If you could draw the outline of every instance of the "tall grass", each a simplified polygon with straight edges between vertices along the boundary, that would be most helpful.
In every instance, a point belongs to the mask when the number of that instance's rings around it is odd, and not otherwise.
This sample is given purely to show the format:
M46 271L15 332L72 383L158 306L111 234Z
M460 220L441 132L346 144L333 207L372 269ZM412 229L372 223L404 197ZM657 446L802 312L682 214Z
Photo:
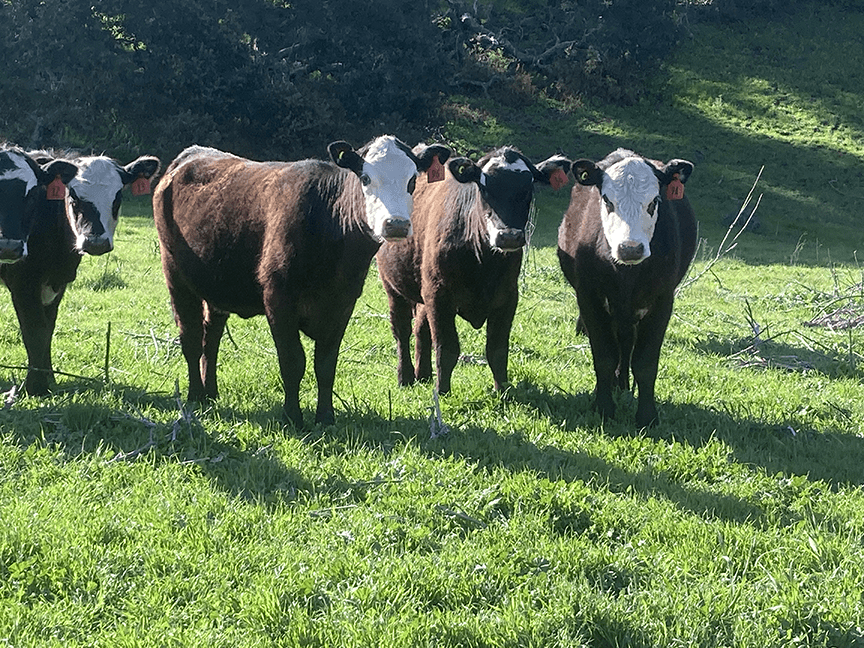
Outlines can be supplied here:
M299 431L280 424L281 389L273 346L265 321L232 319L220 359L221 399L192 413L174 391L185 392L185 372L159 266L155 233L146 202L127 200L110 257L85 260L62 305L54 349L59 387L49 399L18 398L0 412L0 646L54 646L561 646L856 646L864 644L864 472L862 331L810 325L839 305L860 309L862 273L852 254L859 231L843 220L844 198L823 184L792 194L798 171L779 173L765 152L810 162L828 155L793 130L785 144L764 116L754 115L754 137L739 133L727 144L724 111L711 115L703 87L737 62L736 55L697 57L707 45L779 47L794 31L774 36L753 24L749 40L736 32L694 31L694 44L670 63L665 107L573 113L552 121L549 104L509 122L513 141L534 156L565 128L570 156L598 157L620 143L657 157L689 157L687 150L708 148L687 189L702 221L703 246L695 271L709 263L726 227L721 222L727 200L737 209L764 163L762 233L743 233L740 246L679 294L661 359L657 386L661 424L649 430L634 431L634 399L620 395L619 420L604 422L590 409L593 380L587 339L575 335L576 301L557 268L553 237L567 198L542 190L511 343L511 388L503 397L493 393L481 333L460 322L464 356L454 373L452 392L439 402L449 434L431 438L431 386L398 389L385 299L373 266L343 343L337 378L336 425L312 426L315 392L311 371L302 384L301 403L311 427ZM6 389L23 378L24 355L9 299L0 300L0 381ZM820 44L824 33L851 34L859 12L839 19L824 11L796 18ZM807 222L815 199L824 203L825 235L817 225L799 250L796 226ZM822 71L819 47L800 69L802 87ZM828 139L822 145L858 159L857 143ZM686 106L701 124L663 127ZM536 135L529 120L542 117L546 129Z

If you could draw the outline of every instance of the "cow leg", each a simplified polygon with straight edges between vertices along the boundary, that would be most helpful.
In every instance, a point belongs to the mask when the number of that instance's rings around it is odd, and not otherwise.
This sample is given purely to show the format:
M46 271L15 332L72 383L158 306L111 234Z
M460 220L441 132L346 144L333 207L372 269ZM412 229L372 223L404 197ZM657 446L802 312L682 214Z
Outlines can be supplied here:
M431 337L435 350L436 357L437 389L440 394L444 394L450 391L452 373L457 363L461 350L455 320L456 314L453 310L446 308L440 303L431 302L425 298L426 311L431 332Z
M347 316L325 335L316 340L314 354L314 368L316 377L318 397L318 403L316 409L316 423L331 424L335 421L333 402L333 389L340 345L350 318L351 308Z
M495 391L503 390L508 381L509 338L518 301L518 295L514 294L513 298L502 308L492 311L487 319L486 328L486 344L485 353L488 364L492 372Z
M202 402L208 398L208 394L203 384L201 370L204 339L204 305L200 298L189 292L172 286L169 291L175 320L179 328L179 335L182 352L187 365L188 377L188 384L187 401Z
M415 355L416 366L415 367L415 379L419 382L426 382L432 379L432 342L431 329L427 315L427 310L425 306L417 303L414 307L414 317Z
M595 303L580 294L578 298L581 320L588 334L596 380L595 397L595 407L604 419L612 419L615 414L615 406L613 398L613 385L615 377L615 372L619 363L619 355L618 344L613 329L611 317L603 308L599 300Z
M28 369L24 385L26 393L37 396L47 394L53 381L53 373L51 361L51 339L56 321L58 297L55 303L43 308L40 297L35 290L12 290L12 298L28 359Z
M200 358L200 372L203 382L204 392L208 398L218 398L217 369L217 360L221 340L229 315L225 313L212 308L209 304L205 304L203 326L203 353Z
M278 289L264 295L266 315L276 349L284 391L283 415L287 421L291 423L298 429L303 427L303 418L299 402L300 384L305 371L305 353L301 342L299 325L297 314L293 312L286 297L280 296Z
M638 327L632 362L634 377L638 392L636 423L638 428L652 426L659 422L655 399L655 386L662 344L672 311L672 296L658 303L655 308L643 318Z
M630 387L630 375L631 357L633 352L635 332L635 327L631 324L627 322L621 322L617 328L616 333L619 354L618 361L618 366L616 370L617 386L624 391L629 391Z
M415 381L414 368L411 360L410 347L412 308L411 304L401 296L388 292L388 297L392 332L397 346L397 376L399 386L409 386Z

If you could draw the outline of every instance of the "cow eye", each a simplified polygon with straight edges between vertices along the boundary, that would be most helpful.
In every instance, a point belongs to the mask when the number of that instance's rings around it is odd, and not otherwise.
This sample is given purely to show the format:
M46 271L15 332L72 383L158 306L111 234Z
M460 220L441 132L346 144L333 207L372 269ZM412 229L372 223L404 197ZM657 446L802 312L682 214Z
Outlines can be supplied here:
M369 175L364 173L360 176L360 180L363 186L367 186L371 183L371 179Z
M616 211L613 203L606 195L602 195L603 200L607 207L608 211L612 212Z
M659 202L659 196L654 198L648 206L647 209L649 215L654 216L657 206Z
M409 194L413 194L415 190L416 184L416 176L413 176L408 182L407 190Z

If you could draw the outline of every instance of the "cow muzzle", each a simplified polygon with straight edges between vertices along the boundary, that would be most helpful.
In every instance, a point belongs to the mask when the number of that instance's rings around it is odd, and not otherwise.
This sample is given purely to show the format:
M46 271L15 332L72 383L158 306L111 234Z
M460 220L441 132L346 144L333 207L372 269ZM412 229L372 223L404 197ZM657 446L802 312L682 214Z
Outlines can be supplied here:
M490 245L494 248L503 252L514 252L523 248L526 242L525 230L517 228L501 228L490 231Z
M622 263L631 265L639 263L649 256L645 254L645 246L641 243L628 241L618 245L617 256L618 260Z
M113 244L110 238L106 236L92 236L88 237L84 237L81 239L79 248L81 252L95 256L98 256L104 254L113 250Z
M0 239L0 263L5 263L9 264L17 262L26 256L26 246L24 240L12 239Z
M387 241L404 239L411 234L411 222L409 219L389 218L383 222L381 230L381 237Z

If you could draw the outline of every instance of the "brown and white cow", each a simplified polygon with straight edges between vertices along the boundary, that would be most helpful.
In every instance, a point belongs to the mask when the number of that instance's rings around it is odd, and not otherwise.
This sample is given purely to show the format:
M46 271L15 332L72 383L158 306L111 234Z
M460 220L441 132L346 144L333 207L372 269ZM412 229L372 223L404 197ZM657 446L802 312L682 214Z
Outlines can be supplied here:
M66 187L78 171L76 165L64 160L45 159L41 165L19 148L5 148L0 151L0 277L10 292L28 358L28 369L24 385L27 393L37 395L46 393L53 379L51 359L51 344L59 304L67 284L74 279L80 258L77 253L70 253L74 244L64 206Z
M162 263L188 368L190 401L217 397L216 366L219 344L230 312L246 318L261 314L267 318L276 348L285 393L284 414L295 426L303 425L298 390L306 366L300 331L315 340L314 365L318 388L316 422L327 423L334 421L332 397L339 347L372 259L384 241L408 236L416 176L450 157L448 148L437 145L425 147L416 155L394 136L381 136L356 152L345 142L331 143L328 148L333 163L313 159L294 162L255 162L210 148L192 147L180 153L154 191L154 215L161 245Z
M685 275L695 253L697 238L696 220L683 188L693 169L693 163L675 158L666 164L645 158L625 149L618 149L596 164L588 159L574 162L573 169L577 182L572 191L570 204L559 229L558 256L563 273L576 292L581 322L588 334L596 377L595 406L604 418L614 417L613 386L628 390L631 366L638 393L636 425L641 428L656 423L655 385L662 343L672 311L675 288Z
M466 158L450 160L445 181L438 184L418 182L413 219L414 234L405 240L382 247L377 254L379 273L388 296L392 330L397 343L398 381L401 386L432 378L431 353L435 347L438 392L445 393L450 390L452 373L460 354L460 345L456 327L456 315L460 316L477 329L486 324L486 358L492 372L495 390L501 390L507 382L509 337L518 300L518 276L520 271L535 182L550 184L557 188L566 183L571 162L560 156L554 156L537 166L513 147L503 147L486 155L475 164ZM416 345L416 367L411 363L410 344L413 314Z

